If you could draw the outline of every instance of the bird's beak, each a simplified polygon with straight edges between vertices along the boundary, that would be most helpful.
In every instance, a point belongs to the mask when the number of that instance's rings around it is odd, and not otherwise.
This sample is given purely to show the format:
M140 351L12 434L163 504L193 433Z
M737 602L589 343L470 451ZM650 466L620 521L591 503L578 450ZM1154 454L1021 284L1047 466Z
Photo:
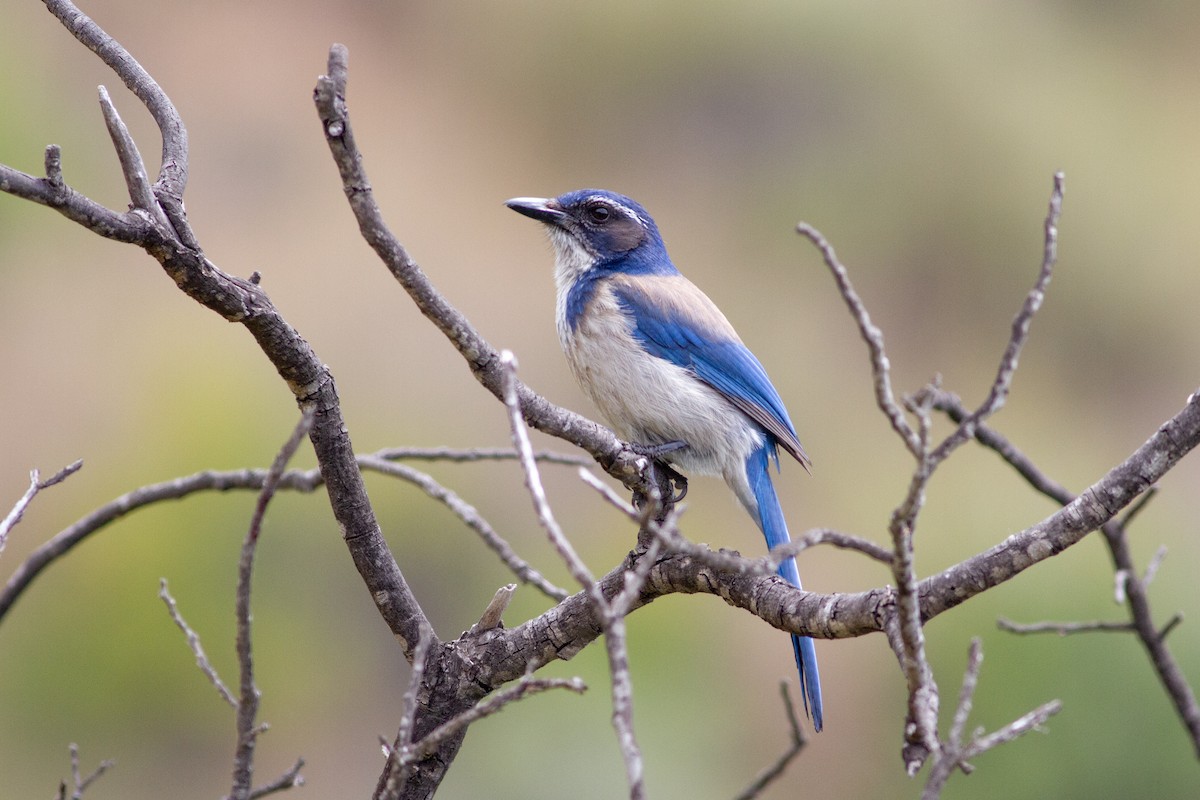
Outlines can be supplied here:
M505 204L511 209L521 214L549 225L560 225L567 216L556 203L554 199L531 197L520 197L507 200Z

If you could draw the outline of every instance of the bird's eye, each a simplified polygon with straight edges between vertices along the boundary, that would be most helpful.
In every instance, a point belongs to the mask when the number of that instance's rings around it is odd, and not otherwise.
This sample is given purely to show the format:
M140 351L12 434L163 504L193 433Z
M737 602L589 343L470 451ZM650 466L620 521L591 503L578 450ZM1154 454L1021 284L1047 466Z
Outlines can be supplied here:
M606 223L611 217L612 213L611 209L604 205L597 204L588 207L587 212L590 219L594 222L600 224Z

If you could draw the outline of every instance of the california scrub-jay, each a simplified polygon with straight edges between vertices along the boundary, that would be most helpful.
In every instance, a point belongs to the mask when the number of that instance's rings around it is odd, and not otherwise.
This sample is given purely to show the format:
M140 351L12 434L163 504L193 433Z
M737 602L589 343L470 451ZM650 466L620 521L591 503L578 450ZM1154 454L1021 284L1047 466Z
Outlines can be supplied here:
M779 395L761 365L713 302L674 267L653 219L641 205L627 197L603 190L583 189L551 199L523 197L506 201L509 208L545 224L556 255L557 329L561 345L576 379L620 437L643 446L687 472L722 476L765 535L769 549L789 540L787 526L768 471L772 460L778 468L778 446L807 469L809 462ZM806 704L818 732L823 726L822 700L814 646L810 637L791 636ZM802 587L794 559L788 558L778 567L778 574L797 588Z

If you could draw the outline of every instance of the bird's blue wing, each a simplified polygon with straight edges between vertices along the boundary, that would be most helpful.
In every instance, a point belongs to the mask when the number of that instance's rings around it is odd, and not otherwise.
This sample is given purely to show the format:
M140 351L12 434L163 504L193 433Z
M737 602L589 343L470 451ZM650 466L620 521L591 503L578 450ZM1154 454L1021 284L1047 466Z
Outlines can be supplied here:
M656 277L623 280L613 286L614 295L623 311L632 320L634 338L651 354L690 371L698 378L714 388L757 423L806 468L809 463L781 399L758 359L746 348L722 314L702 292L682 276Z

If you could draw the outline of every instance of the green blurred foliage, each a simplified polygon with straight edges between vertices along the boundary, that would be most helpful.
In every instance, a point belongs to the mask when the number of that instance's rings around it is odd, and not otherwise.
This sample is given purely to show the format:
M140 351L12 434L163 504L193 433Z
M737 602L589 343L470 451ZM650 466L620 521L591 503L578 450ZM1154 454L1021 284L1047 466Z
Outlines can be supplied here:
M831 526L880 539L907 482L908 459L873 406L863 348L815 253L790 231L802 217L831 238L887 338L898 389L911 392L936 373L970 402L981 397L1041 255L1041 226L1054 170L1068 174L1058 270L998 426L1060 482L1081 489L1130 452L1196 388L1200 97L1196 91L1200 7L1182 3L390 3L143 3L97 0L82 9L123 42L171 94L189 127L193 158L187 210L210 258L237 275L259 270L270 296L334 371L356 446L504 444L505 417L358 239L311 107L311 88L333 40L351 48L350 107L376 191L391 223L439 286L495 344L518 352L524 378L552 399L589 412L556 351L549 252L535 228L502 207L504 198L598 185L632 194L653 210L678 264L717 300L770 370L817 465L811 479L787 468L779 484L794 529ZM246 334L186 300L143 253L97 239L47 209L0 198L0 360L7 378L0 406L0 497L16 500L32 466L48 473L80 457L85 469L35 502L1 558L5 576L39 543L103 502L137 486L200 470L268 464L296 418L292 399ZM118 760L88 797L213 797L225 791L233 745L233 716L203 679L156 595L163 575L226 681L234 680L232 596L238 551L254 498L237 492L148 508L101 531L41 576L0 627L0 797L46 796L67 772L67 743L80 742L85 765ZM1111 569L1101 542L1091 539L929 625L929 645L946 706L956 694L971 636L983 637L985 661L972 724L994 729L1053 697L1066 704L1045 730L979 758L975 775L954 777L946 797L1195 797L1196 759L1139 646L1127 636L1017 637L995 630L994 619L1115 619ZM355 574L321 494L276 500L260 548L254 593L256 662L270 731L259 747L258 775L266 781L305 755L309 795L365 796L381 764L376 736L393 734L407 669ZM730 797L782 749L787 730L775 687L793 674L786 637L711 597L666 597L629 619L638 729L654 798ZM158 135L134 99L36 3L13 1L0 36L0 161L37 173L44 143L62 144L67 180L114 208L127 203L94 99L105 82L156 170ZM441 797L615 797L624 790L601 647L546 672L584 677L588 695L543 694L473 727ZM819 644L827 696L827 727L766 797L917 797L921 787L900 770L903 682L881 637ZM508 573L448 513L411 488L371 476L367 485L402 567L444 638L469 627ZM937 474L918 535L918 568L927 575L983 549L1054 510L990 455L967 447ZM1134 551L1141 564L1163 543L1170 552L1151 594L1160 618L1194 607L1199 467L1185 460L1135 526ZM526 558L562 586L571 581L543 539L513 465L435 465L430 471L480 509ZM565 468L545 476L558 513L590 566L602 572L632 545L632 532ZM759 536L717 482L695 481L684 529L691 538L756 554ZM850 592L886 582L883 570L849 553L815 551L802 558L807 587ZM1200 637L1185 623L1171 643L1187 675L1200 681ZM506 619L513 625L548 606L533 590L521 589Z

